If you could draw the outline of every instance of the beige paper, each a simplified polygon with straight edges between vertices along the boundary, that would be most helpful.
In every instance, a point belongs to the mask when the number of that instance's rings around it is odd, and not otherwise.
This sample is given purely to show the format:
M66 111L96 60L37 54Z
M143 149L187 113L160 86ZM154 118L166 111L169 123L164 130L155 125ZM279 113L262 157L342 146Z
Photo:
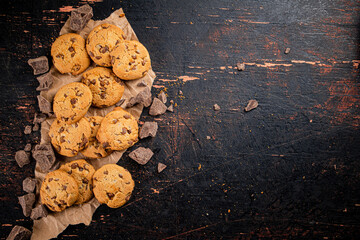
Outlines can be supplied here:
M73 225L82 223L89 225L92 219L92 215L100 204L94 197L93 199L86 203L81 205L71 207L60 213L51 213L46 217L34 221L33 232L31 239L42 240L53 238L66 229L69 224ZM79 34L86 39L91 30L95 27L103 23L108 23L113 24L121 28L124 31L126 40L138 40L136 35L123 13L123 9L118 9L107 18L101 21L95 21L91 20L83 30ZM73 76L70 74L60 74L53 66L50 71L54 78L54 82L50 90L40 92L40 94L51 102L59 88L71 82L80 81L81 75ZM144 80L150 89L151 89L156 74L150 69L147 75L140 79L132 81L125 81L125 89L123 97L125 100L121 107L125 107L129 99L145 89L145 87L138 87L137 84ZM88 161L97 169L106 164L113 163L117 163L124 151L116 151L107 157ZM50 139L48 135L49 128L54 119L48 118L41 126L41 144L50 143ZM90 108L86 116L90 116L97 115L104 116L112 110L114 106L103 109ZM143 109L143 105L139 104L131 108L127 109L132 115L139 119ZM36 165L35 176L38 180L42 181L46 174L41 171L38 165ZM77 159L81 159L85 157L80 154L72 158L66 157L61 157L60 162L62 163ZM69 25L69 19L60 31L60 35L71 32ZM95 67L94 63L88 69Z

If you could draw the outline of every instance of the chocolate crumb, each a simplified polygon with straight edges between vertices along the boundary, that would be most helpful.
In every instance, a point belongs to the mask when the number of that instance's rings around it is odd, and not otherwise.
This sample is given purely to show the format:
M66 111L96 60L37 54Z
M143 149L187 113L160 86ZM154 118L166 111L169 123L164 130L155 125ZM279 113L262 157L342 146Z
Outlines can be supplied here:
M180 89L179 91L179 95L183 95L183 93Z
M284 52L285 54L289 54L290 52L290 48L286 48Z
M24 151L28 152L31 151L31 147L32 147L31 143L27 143L24 149Z
M121 99L118 103L115 104L117 108L118 107L121 106L125 101L125 99Z
M247 112L252 110L258 107L258 103L257 101L252 99L251 101L250 99L247 105L244 110Z
M167 167L166 165L162 163L158 163L157 169L159 174L161 172Z
M36 132L37 131L39 130L39 124L37 123L35 123L32 129L32 131Z
M158 99L159 99L164 103L168 102L167 101L167 98L165 92L163 91L158 95Z
M244 71L245 69L245 64L243 63L237 63L237 70L240 71Z
M171 104L167 109L167 111L173 112L174 111L173 106L173 104Z
M27 134L31 134L32 130L32 127L29 125L28 125L25 127L24 134L29 135Z
M218 104L214 104L213 107L213 108L215 111L219 111L220 110L220 106Z
M146 82L142 79L141 82L137 83L137 86L140 87L146 87L147 86Z

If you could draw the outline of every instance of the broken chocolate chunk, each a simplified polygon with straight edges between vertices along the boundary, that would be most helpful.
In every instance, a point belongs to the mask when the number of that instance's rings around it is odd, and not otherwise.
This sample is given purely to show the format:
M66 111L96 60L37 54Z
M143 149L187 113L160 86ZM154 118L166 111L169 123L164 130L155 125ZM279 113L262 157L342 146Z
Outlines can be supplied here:
M18 225L15 225L10 233L6 239L7 240L26 240L30 239L32 232L26 228Z
M27 134L31 134L32 130L32 127L29 125L28 125L25 127L24 134L29 135Z
M157 169L159 174L161 172L167 167L166 165L162 163L158 163Z
M247 105L244 110L247 112L252 110L258 107L258 102L255 100L249 100L248 104Z
M24 151L25 150L21 150L17 151L15 155L15 159L17 163L21 168L25 165L30 163L30 155L29 153Z
M30 218L34 220L37 220L43 217L46 217L48 214L48 212L44 205L38 205L38 206L32 209L31 213Z
M130 98L130 99L126 106L128 108L133 106L139 103L143 104L146 107L150 106L151 102L152 102L151 93L150 89L148 87L144 90L138 93L136 97L134 97Z
M286 48L284 52L285 54L289 54L290 52L290 48Z
M39 124L37 123L35 123L32 129L32 131L36 132L37 131L39 130Z
M24 151L28 152L31 151L31 146L32 148L31 143L27 143L24 149Z
M213 108L215 111L219 111L220 110L220 106L218 104L214 104L213 107Z
M243 63L237 63L237 70L240 71L244 71L245 69L245 64Z
M78 32L82 30L93 16L93 9L87 4L84 5L76 9L71 12L70 21L70 26L71 30Z
M158 125L157 122L145 122L143 126L141 128L139 134L140 139L142 139L151 136L151 137L155 137L158 129Z
M121 99L118 103L115 104L116 107L118 107L122 105L125 101L125 99Z
M149 113L150 115L155 116L160 115L166 112L167 108L165 104L159 99L158 98L154 98L153 102L150 108Z
M159 99L164 103L168 102L167 101L167 98L165 92L163 91L158 95L158 99Z
M167 111L173 112L174 111L173 106L173 104L171 104L167 109Z
M48 58L46 56L42 56L34 59L30 59L28 60L28 64L32 67L34 71L34 75L43 74L41 73L46 73L49 69Z
M52 169L56 168L56 163L57 163L55 155L53 150L51 146L51 144L43 144L39 145L36 145L32 153L33 158L36 160L40 168L43 172L46 172Z
M139 164L144 165L150 160L154 153L148 148L140 147L130 153L129 156L129 157L135 161Z
M37 96L38 100L39 108L41 112L48 114L52 112L52 108L51 104L47 99L40 95Z
M31 213L32 208L35 201L35 194L33 193L29 193L23 196L18 197L19 202L22 207L23 212L24 216L29 217Z
M52 85L54 80L50 72L47 73L42 75L36 78L38 79L39 85L36 89L37 91L41 91L48 90Z
M36 187L37 180L35 178L27 177L28 178L24 179L22 185L23 183L23 190L28 193L30 193L34 192L34 191Z
M146 82L142 79L138 84L137 82L137 86L140 87L146 87L147 86Z
M46 119L46 115L42 113L35 113L33 122L34 124L37 123L41 123L45 121Z

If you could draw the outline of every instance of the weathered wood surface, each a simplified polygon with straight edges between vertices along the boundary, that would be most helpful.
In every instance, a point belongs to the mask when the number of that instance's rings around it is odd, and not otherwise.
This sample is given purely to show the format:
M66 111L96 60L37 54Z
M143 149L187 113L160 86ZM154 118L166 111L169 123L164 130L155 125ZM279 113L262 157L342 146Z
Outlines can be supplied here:
M153 90L154 95L165 89L169 98L176 102L175 111L158 117L159 129L157 137L140 142L137 146L147 146L158 151L146 166L139 166L124 155L119 164L129 169L137 183L132 200L125 206L116 210L101 206L96 212L90 226L71 226L58 237L62 239L154 239L245 238L304 238L327 239L341 238L356 239L360 233L360 153L359 68L360 59L359 30L360 2L353 0L318 1L312 0L221 1L200 0L178 1L172 0L144 1L88 1L94 9L95 20L105 18L114 10L122 7L142 43L148 48L157 77ZM14 153L36 137L23 135L24 127L31 123L33 115L37 110L36 91L37 82L26 62L30 58L49 54L51 45L72 9L84 3L75 1L10 1L1 3L0 14L0 86L1 92L0 111L1 138L0 147L0 238L4 240L15 223L31 228L32 222L23 216L17 200L17 195L22 195L21 182L27 176L32 176L34 163L21 169L14 162ZM257 99L260 107L246 114L243 109L250 99ZM155 171L158 161L167 164L168 168L160 174ZM246 70L240 73L234 68L237 62L245 62ZM144 110L142 121L152 119ZM212 106L216 103L222 108L215 113ZM283 54L286 47L292 48L289 54Z

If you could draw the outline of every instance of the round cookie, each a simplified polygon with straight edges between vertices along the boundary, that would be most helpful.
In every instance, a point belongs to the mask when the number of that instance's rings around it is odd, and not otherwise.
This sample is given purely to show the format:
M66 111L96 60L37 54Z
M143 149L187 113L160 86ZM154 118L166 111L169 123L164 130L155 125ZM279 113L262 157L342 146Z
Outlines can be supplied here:
M115 150L124 150L134 145L138 140L138 125L137 121L134 116L129 113L121 108L122 107L117 107L111 112L106 115L101 123L96 136L97 140L101 143L103 147L108 149Z
M86 51L85 46L85 39L78 34L73 33L69 33L60 36L56 39L52 45L51 50L51 54L53 61L54 65L62 74L66 73L70 73L73 75L77 75L83 72L89 67L90 63L90 59Z
M149 54L147 50L140 42L136 41L130 41L126 40L117 45L110 54L114 73L122 80L132 80L140 78L146 75L151 66L151 62Z
M124 32L118 27L114 25L105 23L94 28L90 33L86 41L86 49L89 55L93 61L97 64L101 66L110 67L111 65L110 53L113 49L115 45L123 41L125 37L124 36Z
M66 122L68 124L74 123L78 121L85 115L92 103L92 93L90 89L86 85L79 82L74 82L69 84L65 85L59 89L54 98L53 105L53 110L58 120Z
M41 186L40 193L41 202L47 206L50 210L58 212L63 211L66 207L70 207L75 203L78 198L79 194L78 186L74 178L67 173L61 170L55 170L55 171L48 173L43 181Z
M96 198L100 203L103 203L112 208L117 208L123 205L130 199L132 191L133 191L135 184L131 176L130 172L122 167L115 164L107 164L97 170L93 176L93 191Z
M72 176L75 180L77 184L79 192L78 200L74 203L76 204L81 204L86 202L90 200L93 196L92 188L93 186L92 178L94 173L95 173L95 170L93 166L82 159L78 160L75 160L67 163L61 166L60 169L66 172Z
M88 144L89 139L91 134L91 130L89 122L83 118L80 121L70 125L65 123L58 120L54 120L54 121L50 127L49 133L50 139L51 137L51 142L55 149L58 153L65 156L70 157L77 156L78 152L85 148Z
M100 124L103 119L103 117L99 116L94 116L85 118L90 124L91 130L91 134L88 146L83 150L81 152L85 157L94 159L97 158L102 158L108 156L112 151L109 149L105 149L96 138L96 135L98 130L100 126Z
M123 95L125 89L124 84L112 71L112 70L107 68L101 67L97 67L92 69L85 72L82 77L82 82L90 88L93 97L92 104L97 107L106 107L111 106L119 102Z

